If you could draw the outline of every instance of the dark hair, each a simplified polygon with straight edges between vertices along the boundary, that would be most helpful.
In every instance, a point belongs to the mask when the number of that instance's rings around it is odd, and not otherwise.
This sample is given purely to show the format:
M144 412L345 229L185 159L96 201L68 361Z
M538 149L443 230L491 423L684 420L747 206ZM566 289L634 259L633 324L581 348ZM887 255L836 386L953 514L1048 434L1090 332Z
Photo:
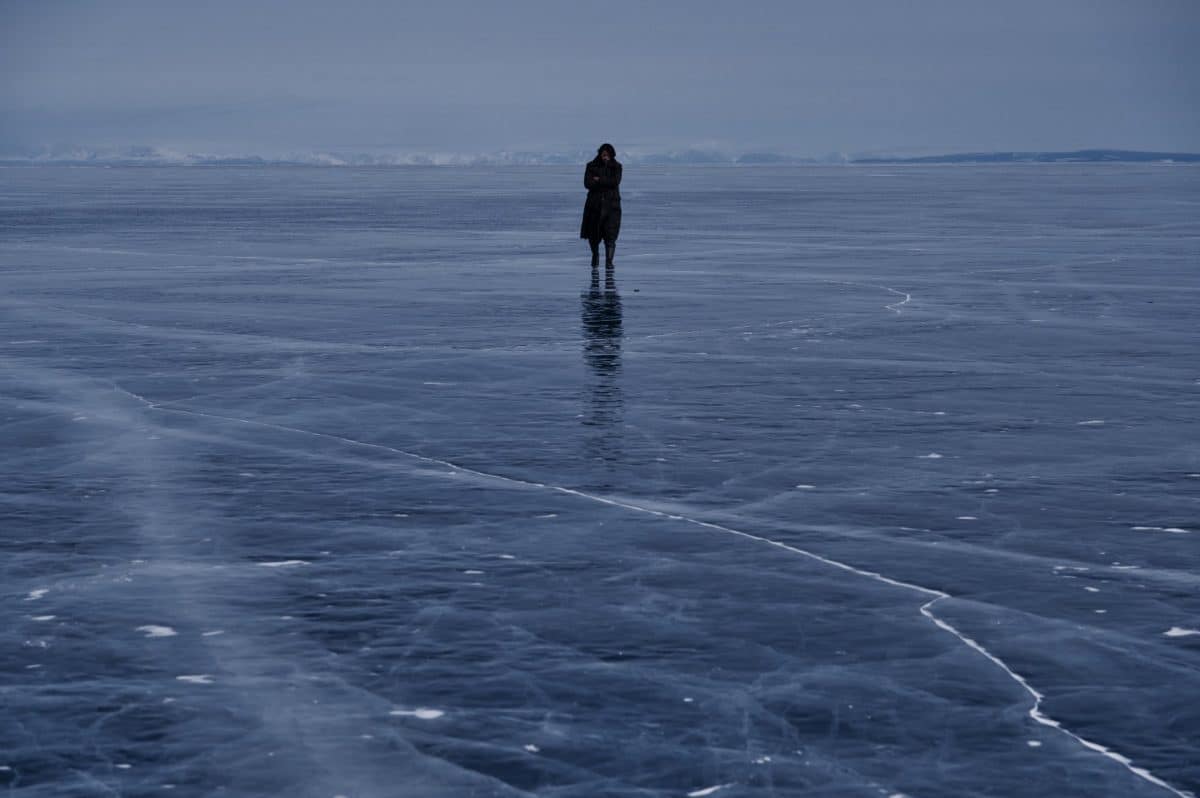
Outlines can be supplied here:
M616 156L615 148L609 143L603 143L597 150L598 159L603 152L607 151L610 157L615 160Z

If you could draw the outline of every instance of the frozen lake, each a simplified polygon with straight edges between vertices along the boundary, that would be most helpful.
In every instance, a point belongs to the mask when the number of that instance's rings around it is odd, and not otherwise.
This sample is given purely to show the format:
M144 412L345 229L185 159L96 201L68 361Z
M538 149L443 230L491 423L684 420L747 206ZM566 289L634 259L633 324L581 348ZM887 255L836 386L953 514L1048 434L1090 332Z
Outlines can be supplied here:
M579 230L580 169L14 168L0 170L0 795L18 796L413 796L676 797L1185 796L1200 790L1200 167L1173 164L969 167L625 168L625 218L614 281L592 280Z

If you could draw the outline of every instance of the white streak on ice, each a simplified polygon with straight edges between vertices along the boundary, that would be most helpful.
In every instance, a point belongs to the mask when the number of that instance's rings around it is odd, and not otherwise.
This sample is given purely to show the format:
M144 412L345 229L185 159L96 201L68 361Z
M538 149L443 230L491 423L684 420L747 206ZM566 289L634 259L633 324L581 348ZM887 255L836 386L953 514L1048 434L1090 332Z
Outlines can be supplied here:
M445 713L441 710L426 708L418 708L414 710L393 710L388 714L395 716L415 717L419 719L428 720L437 719L443 717Z
M688 798L702 798L713 794L720 790L733 786L733 783L728 783L697 790L687 793Z
M943 591L888 577L876 572L861 569L779 541L694 518L671 514L634 504L561 486L534 482L476 470L444 460L388 446L300 428L249 419L167 407L111 383L115 390L138 401L149 409L252 426L327 440L339 441L347 445L396 454L416 461L451 469L449 476L468 475L489 481L495 481L523 488L547 489L591 501L663 518L677 519L701 527L770 545L878 582L933 597L919 608L920 613L938 627L952 635L1002 670L1034 699L1028 714L1035 722L1063 733L1084 747L1120 764L1133 774L1168 791L1179 798L1194 798L1133 763L1128 757L1078 735L1041 711L1044 695L1032 687L1026 679L976 641L933 613L932 606L953 596ZM442 717L442 710L422 709L412 710L393 710L391 715L408 715L426 719ZM689 793L689 798L700 798L732 785L728 783ZM176 677L181 680L212 679L208 675Z
M911 294L887 287L882 287L889 292L905 297L899 302L890 304L884 306L888 309L891 310L899 315L901 312L900 308L911 301Z
M193 675L181 675L176 677L176 680L193 684L211 684L213 681L213 676L206 674L195 674Z
M885 286L881 285L829 280L823 280L822 282L839 285L858 287L866 287L878 289L903 297L901 301L883 306L898 315L903 312L899 309L911 301L912 297L909 293Z
M285 560L287 561L264 562L258 563L259 566L264 567L287 567L310 564L306 561L300 560Z

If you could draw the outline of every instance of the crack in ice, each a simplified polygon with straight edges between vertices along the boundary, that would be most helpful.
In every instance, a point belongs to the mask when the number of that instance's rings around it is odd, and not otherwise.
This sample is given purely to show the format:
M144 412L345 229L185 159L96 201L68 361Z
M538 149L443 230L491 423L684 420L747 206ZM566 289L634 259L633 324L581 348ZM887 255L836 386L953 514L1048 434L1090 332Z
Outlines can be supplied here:
M452 473L460 473L527 488L540 488L607 505L666 519L680 521L711 530L772 546L858 576L930 597L919 609L920 614L998 667L1032 697L1034 703L1027 713L1034 722L1063 733L1082 746L1118 763L1134 775L1168 791L1179 798L1195 798L1191 794L1178 789L1144 768L1136 766L1129 758L1105 746L1078 735L1040 710L1045 696L1033 687L1028 680L981 644L932 612L935 604L954 597L944 591L889 577L877 572L859 568L777 540L680 514L671 513L563 486L530 481L476 470L448 461L388 446L306 429L250 419L168 407L111 383L115 390L132 398L150 409L243 424L341 442L349 445L389 452L422 462L452 469ZM189 680L196 677L176 677Z
M900 301L883 306L887 309L899 315L903 312L899 309L910 302L912 298L912 294L882 285L830 280L825 280L824 282L831 284L858 287L868 287L883 290L904 298Z

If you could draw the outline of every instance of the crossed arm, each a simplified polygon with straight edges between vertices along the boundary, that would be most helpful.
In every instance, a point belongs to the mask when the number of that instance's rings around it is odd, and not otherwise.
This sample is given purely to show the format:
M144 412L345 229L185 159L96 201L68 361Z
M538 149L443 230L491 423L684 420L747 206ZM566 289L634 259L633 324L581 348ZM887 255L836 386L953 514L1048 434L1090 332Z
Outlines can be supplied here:
M621 182L622 170L620 166L616 166L613 170L610 170L609 176L605 177L600 170L593 167L585 168L584 185L589 190L609 190L617 188Z

